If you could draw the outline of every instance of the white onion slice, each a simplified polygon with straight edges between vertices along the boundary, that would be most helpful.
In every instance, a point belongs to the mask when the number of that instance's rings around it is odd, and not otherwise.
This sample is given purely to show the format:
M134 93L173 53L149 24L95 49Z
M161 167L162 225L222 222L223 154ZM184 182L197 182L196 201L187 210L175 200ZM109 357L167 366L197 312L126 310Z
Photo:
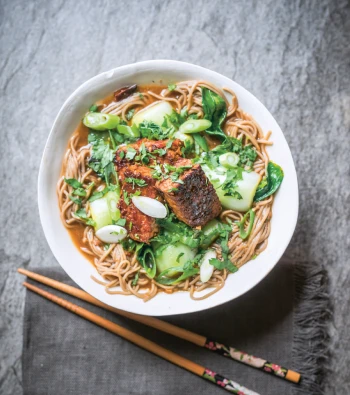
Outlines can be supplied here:
M214 270L214 266L213 266L209 263L209 259L216 258L216 253L214 250L210 249L205 254L202 259L202 263L200 267L200 279L202 283L208 282L212 275Z
M132 201L137 208L143 213L151 217L156 218L165 218L167 214L167 212L166 208L162 203L155 199L143 196L133 196Z
M118 225L108 225L103 227L96 231L96 236L102 241L106 243L117 243L125 238L127 234L127 232L125 228Z

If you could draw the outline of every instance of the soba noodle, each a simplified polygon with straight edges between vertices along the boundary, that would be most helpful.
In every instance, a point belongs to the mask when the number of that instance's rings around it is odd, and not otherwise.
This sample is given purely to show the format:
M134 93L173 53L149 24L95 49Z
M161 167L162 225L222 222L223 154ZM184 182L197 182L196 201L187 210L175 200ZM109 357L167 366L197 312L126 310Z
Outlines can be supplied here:
M192 299L199 300L206 298L218 291L224 286L228 273L227 269L219 270L215 269L212 276L208 282L202 284L199 274L174 285L165 285L157 283L155 279L150 279L146 274L145 269L138 263L136 253L125 251L121 244L112 244L105 246L95 235L93 227L85 225L84 221L74 214L79 207L69 197L73 187L64 182L64 178L74 178L80 181L85 189L93 181L100 191L105 187L104 182L86 165L91 154L91 145L82 146L77 133L70 138L68 149L63 161L62 175L57 184L57 191L60 213L63 223L70 231L80 223L85 226L81 250L92 258L97 271L102 279L93 277L95 281L104 286L107 293L112 294L133 295L146 301L150 300L161 291L169 293L180 290L189 292ZM186 106L189 114L198 114L199 118L203 117L202 94L201 87L206 87L220 95L225 100L228 110L223 129L227 135L242 140L243 146L251 144L256 148L258 156L253 166L254 171L264 177L269 159L266 146L272 144L269 140L271 132L264 134L260 127L251 116L239 108L237 98L234 92L226 88L222 91L207 81L184 81L177 84L175 90L163 89L159 95L149 90L140 97L139 93L135 93L126 99L119 102L111 101L109 105L103 104L98 109L103 113L116 114L126 121L126 114L133 108L136 112L150 104L155 100L169 101L178 112ZM252 208L255 213L255 217L252 231L246 241L239 237L239 229L235 221L241 221L244 215L240 212L231 210L223 210L219 218L223 221L232 225L232 232L228 244L232 263L239 268L260 253L266 248L270 231L270 222L272 214L273 197L254 203ZM92 190L87 189L87 195L84 199L83 206L89 216L89 204L88 200ZM214 243L213 247L220 258L221 254L220 245ZM225 97L224 90L230 97L230 101ZM136 285L134 279L138 272L138 280ZM204 289L208 291L203 294Z

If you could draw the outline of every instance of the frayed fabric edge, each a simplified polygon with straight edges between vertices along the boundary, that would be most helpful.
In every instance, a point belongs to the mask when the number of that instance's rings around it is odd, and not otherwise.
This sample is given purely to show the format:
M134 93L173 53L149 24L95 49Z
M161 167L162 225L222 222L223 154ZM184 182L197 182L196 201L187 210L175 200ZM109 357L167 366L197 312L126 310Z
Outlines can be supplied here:
M302 374L300 384L293 387L293 395L324 395L323 384L326 371L326 364L329 357L329 321L332 314L330 302L328 282L328 274L322 265L312 262L299 262L294 265L295 296L294 297L294 330L292 356L295 369Z

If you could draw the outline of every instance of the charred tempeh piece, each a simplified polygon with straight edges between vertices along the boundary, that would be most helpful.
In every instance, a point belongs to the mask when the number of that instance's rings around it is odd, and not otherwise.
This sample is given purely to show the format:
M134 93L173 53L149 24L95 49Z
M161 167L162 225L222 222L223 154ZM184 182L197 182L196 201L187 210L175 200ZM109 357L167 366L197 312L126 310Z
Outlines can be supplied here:
M201 167L198 164L187 170L179 177L180 182L173 181L169 178L157 182L156 186L163 194L166 201L177 217L179 219L192 227L202 226L212 219L218 216L221 211L221 204L214 188L207 178ZM192 163L187 159L181 159L175 163L175 167L185 166Z
M175 139L172 143L170 148L166 149L169 140L150 140L146 139L141 139L135 143L119 147L116 153L115 161L118 171L120 171L124 168L130 165L144 165L140 159L140 151L142 144L147 153L151 154L148 158L149 162L147 164L148 166L156 163L167 163L172 164L181 158L181 149L183 145L182 140ZM128 159L127 157L128 149L131 153L132 159ZM162 150L166 150L165 154L161 156ZM136 151L136 153L132 151Z
M132 195L138 192L139 190L140 196L145 196L163 201L162 197L158 191L154 186L155 182L151 175L151 169L143 166L139 166L131 165L124 169L122 173L122 181L121 197L119 201L118 206L121 212L121 217L126 219L126 227L129 231L129 236L133 239L140 242L149 243L150 239L155 236L159 229L155 219L143 213L135 207L132 201ZM141 187L131 182L127 182L128 179L132 179L143 180L146 185Z

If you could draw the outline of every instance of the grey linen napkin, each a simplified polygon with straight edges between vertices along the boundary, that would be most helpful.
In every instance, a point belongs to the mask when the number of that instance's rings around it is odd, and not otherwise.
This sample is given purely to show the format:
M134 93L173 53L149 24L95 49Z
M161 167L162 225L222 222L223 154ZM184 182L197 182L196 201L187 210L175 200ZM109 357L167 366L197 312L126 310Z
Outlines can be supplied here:
M295 385L153 329L131 321L41 285L45 289L69 300L142 335L180 354L261 394L277 395L310 394L321 394L323 367L326 350L327 336L325 326L327 314L328 297L324 271L316 266L307 272L303 264L294 265L287 262L281 262L258 286L242 297L218 307L198 313L163 318L170 322L226 344L302 373L305 377L301 385ZM184 394L224 394L224 390L150 353L83 319L34 293L27 291L25 309L23 355L23 379L24 395L111 394L157 394L161 395ZM42 274L70 284L74 284L60 269L37 270Z

